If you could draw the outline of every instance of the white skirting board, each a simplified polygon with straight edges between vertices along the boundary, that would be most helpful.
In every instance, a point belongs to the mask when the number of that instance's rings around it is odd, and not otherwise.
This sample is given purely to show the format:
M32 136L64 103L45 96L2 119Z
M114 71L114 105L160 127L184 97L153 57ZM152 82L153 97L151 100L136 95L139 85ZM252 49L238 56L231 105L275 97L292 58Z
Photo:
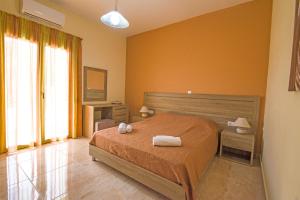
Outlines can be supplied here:
M269 193L268 182L265 175L265 172L262 160L262 159L261 155L259 161L260 159L260 161L262 176L264 187L265 194L266 200L271 200L270 197Z

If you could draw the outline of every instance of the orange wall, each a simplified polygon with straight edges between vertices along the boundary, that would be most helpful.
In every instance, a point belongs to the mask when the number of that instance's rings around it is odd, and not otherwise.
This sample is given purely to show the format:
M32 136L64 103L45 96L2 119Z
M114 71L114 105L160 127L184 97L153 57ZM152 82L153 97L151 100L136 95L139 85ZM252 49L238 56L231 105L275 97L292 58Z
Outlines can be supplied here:
M191 89L193 93L229 94L244 95L258 95L262 97L263 105L261 109L261 119L263 119L264 101L266 90L268 60L272 4L272 0L256 0L251 2L204 15L158 29L130 37L127 40L126 86L125 90L126 96L126 101L129 106L131 114L136 113L143 103L143 93L147 91L156 92L175 92L184 93ZM261 130L257 138L257 151L260 151Z

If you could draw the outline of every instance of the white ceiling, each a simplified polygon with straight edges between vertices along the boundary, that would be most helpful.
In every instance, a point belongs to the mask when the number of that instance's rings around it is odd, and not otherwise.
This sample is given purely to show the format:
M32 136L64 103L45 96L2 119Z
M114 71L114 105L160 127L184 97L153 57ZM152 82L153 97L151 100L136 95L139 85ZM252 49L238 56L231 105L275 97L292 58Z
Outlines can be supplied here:
M130 24L129 28L125 30L117 30L128 36L133 35L154 29L190 18L214 11L237 5L252 0L118 0L118 11L127 18ZM91 20L99 21L100 16L113 9L114 7L114 0L51 0L60 6L61 6Z

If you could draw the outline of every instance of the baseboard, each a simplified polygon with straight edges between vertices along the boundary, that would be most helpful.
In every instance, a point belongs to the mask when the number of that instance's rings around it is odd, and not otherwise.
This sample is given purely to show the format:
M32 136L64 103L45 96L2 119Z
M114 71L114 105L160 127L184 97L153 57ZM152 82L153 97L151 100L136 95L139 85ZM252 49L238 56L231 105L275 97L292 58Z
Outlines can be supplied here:
M267 185L267 180L265 174L264 166L263 165L262 159L260 156L259 160L260 160L261 169L262 177L263 181L264 189L266 200L271 200L270 198L268 184Z

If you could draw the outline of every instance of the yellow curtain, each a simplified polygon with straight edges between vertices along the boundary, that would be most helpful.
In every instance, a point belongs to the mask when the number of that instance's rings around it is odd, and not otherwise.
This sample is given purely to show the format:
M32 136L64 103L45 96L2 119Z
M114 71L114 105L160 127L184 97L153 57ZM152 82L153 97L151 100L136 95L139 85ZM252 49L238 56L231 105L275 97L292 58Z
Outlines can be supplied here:
M76 138L81 135L82 125L82 113L81 96L82 98L81 89L81 76L81 70L82 68L77 66L81 66L81 44L80 39L76 38L73 37L68 43L69 45L68 46L70 54L69 61L69 95L69 102L70 100L69 107L69 137L72 138Z
M38 114L39 118L38 117L39 122L38 122L40 126L39 127L39 131L40 135L38 135L37 140L37 144L39 145L47 142L45 141L44 122L44 102L43 100L44 88L44 47L46 46L48 39L49 41L50 32L48 28L44 27L41 28L41 33L39 41L39 50L38 65L41 67L38 67L38 78L37 82L39 83L38 85L37 92L39 93L37 103L38 101L38 110L39 110Z
M46 44L51 46L65 48L69 53L69 133L68 138L77 138L82 135L82 94L81 90L82 64L82 56L81 39L64 33L60 31L46 27L43 27L42 32L41 41L40 39L41 45L40 44L41 49L40 52L42 52L40 58L40 62L42 66L44 65L43 56L43 49ZM44 130L42 125L41 136L43 143L49 142L42 139L45 137ZM41 119L41 124L44 120L43 111L42 110ZM41 88L43 88L43 77L41 74ZM43 109L43 105L41 105L41 109ZM42 71L45 68L41 67ZM41 104L43 103L41 100ZM43 72L40 73L43 74Z
M74 138L81 136L82 122L81 105L82 107L81 76L82 71L81 54L81 39L75 36L63 32L13 15L0 11L0 86L0 129L0 153L6 152L5 121L5 101L4 70L4 34L11 36L25 39L39 43L38 70L38 98L39 105L38 106L39 126L40 124L39 133L36 143L41 144L45 142L44 138L44 108L42 94L43 96L44 70L44 47L48 45L56 47L62 47L68 50L70 58L69 69L70 72L69 81L69 137Z
M3 13L0 13L0 154L3 153L7 151L6 146L6 138L5 129L6 131L5 122L5 83L4 76L5 78L4 71L4 33L6 17Z

